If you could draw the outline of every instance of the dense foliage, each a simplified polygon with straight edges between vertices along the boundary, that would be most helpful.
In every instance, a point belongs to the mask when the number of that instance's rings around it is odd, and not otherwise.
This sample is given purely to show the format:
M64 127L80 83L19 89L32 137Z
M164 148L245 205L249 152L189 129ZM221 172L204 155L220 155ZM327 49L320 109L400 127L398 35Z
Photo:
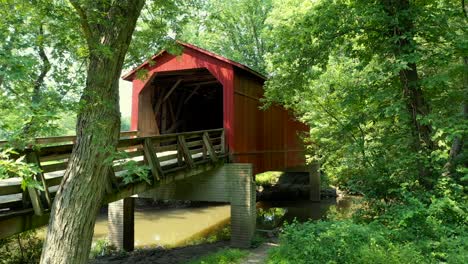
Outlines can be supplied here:
M34 231L30 231L5 239L0 239L0 264L7 264L30 263L37 263L40 257L43 243L43 240L38 238Z
M276 44L267 56L271 77L267 83L267 102L279 102L296 111L303 121L311 126L310 140L313 144L313 158L321 160L324 171L340 185L360 192L371 198L390 200L401 197L402 183L409 190L423 192L432 188L447 168L446 164L455 159L458 166L449 173L458 182L466 181L466 151L457 153L456 158L448 155L455 138L465 138L468 125L466 117L460 109L467 97L466 76L467 70L462 57L467 55L467 22L458 1L311 1L290 0L277 2L268 20L271 26L270 34Z
M310 125L311 159L320 161L324 172L338 187L363 194L366 200L364 208L355 216L354 221L331 220L322 223L294 224L284 230L281 247L272 254L271 263L305 263L309 261L337 263L431 263L435 262L466 263L468 211L465 185L468 181L466 136L468 129L467 114L468 82L468 42L466 8L463 1L414 1L404 0L382 1L312 1L291 0L276 2L267 22L271 27L268 35L276 41L266 57L271 78L267 82L266 103L280 103L295 111L302 121Z
M267 26L265 22L272 7L272 0L199 0L191 9L193 15L190 21L183 29L181 38L185 41L189 42L226 57L244 64L262 73L266 73L266 68L264 56L272 44L272 39L264 37L265 30Z

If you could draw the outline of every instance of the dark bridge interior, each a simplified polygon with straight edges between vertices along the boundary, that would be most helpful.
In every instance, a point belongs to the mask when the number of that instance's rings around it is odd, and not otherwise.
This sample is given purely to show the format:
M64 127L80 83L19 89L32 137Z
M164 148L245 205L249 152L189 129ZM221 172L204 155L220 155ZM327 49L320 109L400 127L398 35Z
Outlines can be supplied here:
M146 95L152 95L151 105L159 134L175 133L219 128L223 128L223 88L221 84L208 70L203 68L178 71L158 72L146 89L154 89L154 93L149 93Z

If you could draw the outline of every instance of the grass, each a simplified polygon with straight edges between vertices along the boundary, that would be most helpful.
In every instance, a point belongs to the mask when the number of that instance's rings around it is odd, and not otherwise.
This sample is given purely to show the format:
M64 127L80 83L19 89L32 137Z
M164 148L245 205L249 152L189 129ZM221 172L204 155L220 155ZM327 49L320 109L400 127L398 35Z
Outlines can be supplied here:
M276 171L270 171L262 173L256 175L255 177L255 181L257 186L272 186L276 184L281 176L285 173L284 172Z
M239 263L247 256L249 252L246 250L233 249L227 248L228 249L223 249L216 252L212 254L209 254L191 261L190 260L189 264L235 264Z
M105 239L101 239L92 243L92 245L89 258L93 259L97 257L109 255L119 252L117 248L111 244L110 244L109 240ZM120 253L124 253L122 252L120 252Z

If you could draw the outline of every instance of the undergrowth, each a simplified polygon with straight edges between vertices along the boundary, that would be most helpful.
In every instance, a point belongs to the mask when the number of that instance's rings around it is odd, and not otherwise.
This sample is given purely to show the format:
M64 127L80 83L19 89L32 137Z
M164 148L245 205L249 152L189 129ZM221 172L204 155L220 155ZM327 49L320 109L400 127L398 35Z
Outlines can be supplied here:
M233 249L227 248L229 249L223 249L216 252L196 259L189 262L189 264L235 264L239 263L248 255L248 251L244 250L237 249Z

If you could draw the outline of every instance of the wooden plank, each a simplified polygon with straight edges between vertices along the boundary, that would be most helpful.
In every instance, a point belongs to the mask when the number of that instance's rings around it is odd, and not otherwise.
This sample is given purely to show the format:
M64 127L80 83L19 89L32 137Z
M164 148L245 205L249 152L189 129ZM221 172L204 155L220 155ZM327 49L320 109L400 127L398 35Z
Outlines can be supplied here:
M159 162L165 162L163 161L173 160L177 159L178 155L179 154L175 153L174 154L162 156L158 157Z
M178 137L178 141L180 148L179 152L180 151L181 151L185 161L189 168L193 168L194 166L193 160L187 145L186 143L185 136L181 135L179 136Z
M131 137L137 137L138 135L138 131L134 130L136 131L124 131L120 132L120 138Z
M43 162L51 161L64 160L70 158L71 153L67 153L63 154L59 154L49 155L40 156L40 161Z
M0 205L0 209L10 208L10 210L19 209L24 209L22 200L13 200L11 201L5 202L1 202Z
M203 147L199 147L201 148L191 149L189 150L191 155L194 156L192 155L199 154L203 154L204 150L204 149Z
M0 196L4 195L8 195L13 194L22 193L21 185L20 181L19 183L5 184L2 183L1 187L0 185Z
M56 186L56 185L60 185L62 181L63 177L63 175L60 176L46 179L46 182L49 187Z
M49 213L45 213L44 215L40 216L35 215L32 213L32 209L24 209L24 210L13 212L11 214L3 216L0 220L0 238L6 238L19 233L35 228L47 225L49 218Z
M147 137L139 137L137 138L132 138L124 139L120 139L117 146L119 148L117 149L122 149L127 148L127 149L131 147L137 148L142 145L144 140Z
M76 140L76 135L71 135L69 136L62 136L44 137L36 138L34 141L35 144L47 144L64 143L75 142ZM138 135L138 131L124 131L120 132L120 138L129 137L135 137ZM0 141L0 146L4 145L8 143L8 141L4 140Z
M199 140L193 141L190 142L187 142L187 145L189 148L197 146L198 147L199 147L203 146L204 142L203 144L203 139Z
M151 139L146 139L144 143L144 152L152 173L154 180L154 182L158 181L163 177L163 173L154 147Z
M208 153L210 157L213 162L217 162L218 160L217 154L216 153L214 149L212 144L211 143L209 136L207 132L206 131L203 135L203 140L205 147L206 148Z
M63 162L51 164L41 166L42 168L43 173L53 172L58 171L65 170L67 168L68 162L68 161L64 162Z
M169 91L167 92L162 101L163 101L163 103L168 99L173 92L178 86L182 81L182 79L178 79L175 84L171 87Z
M159 154L160 152L173 151L177 151L177 142L176 140L175 144L168 145L164 146L156 146L156 150Z
M199 85L197 85L193 90L191 94L186 98L183 104L187 104L188 102L191 98L197 91L201 86Z

